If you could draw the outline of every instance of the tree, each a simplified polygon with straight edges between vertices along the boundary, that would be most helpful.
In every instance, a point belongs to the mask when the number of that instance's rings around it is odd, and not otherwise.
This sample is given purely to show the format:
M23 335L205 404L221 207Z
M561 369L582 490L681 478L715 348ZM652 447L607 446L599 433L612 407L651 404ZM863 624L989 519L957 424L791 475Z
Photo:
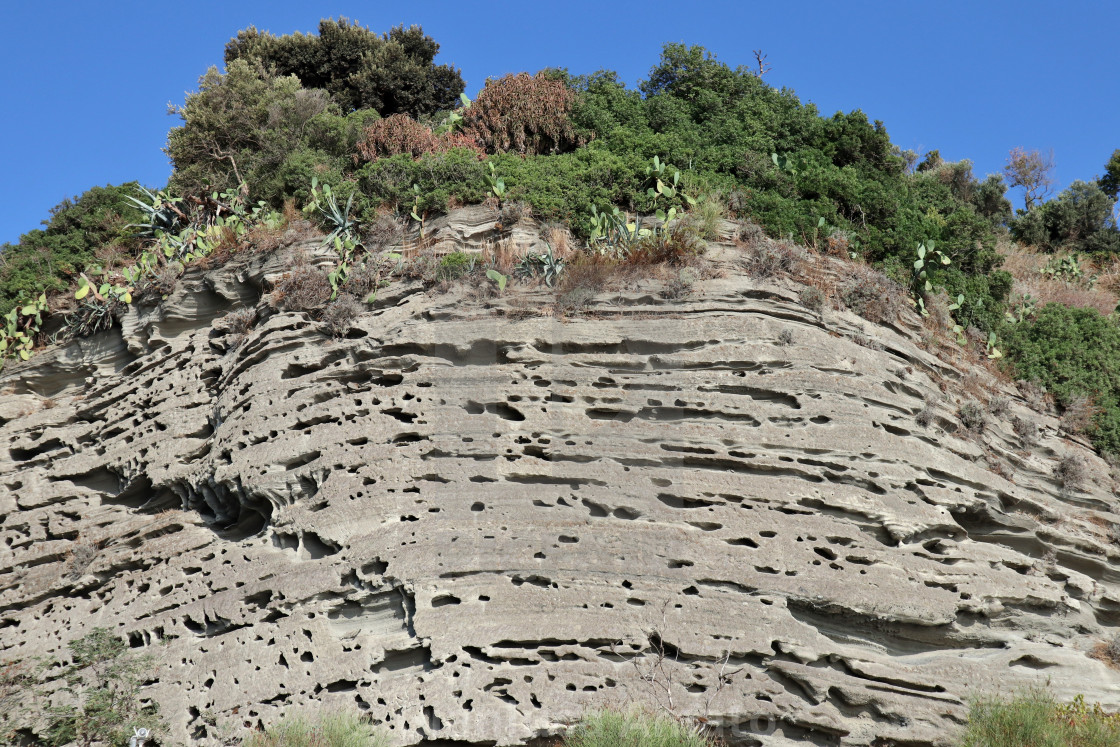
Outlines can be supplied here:
M1120 193L1120 149L1116 149L1105 166L1105 174L1098 179L1098 185L1103 192L1108 195L1115 201Z
M158 704L142 702L140 690L155 659L150 656L133 657L124 642L104 628L95 628L91 633L69 644L73 663L62 670L72 702L46 708L49 723L50 743L57 745L75 743L81 747L89 747L97 743L125 745L134 727L159 727Z
M1010 187L1024 187L1025 208L1029 211L1036 203L1041 201L1051 193L1053 185L1051 173L1054 167L1052 150L1045 158L1037 150L1027 151L1019 146L1010 150L1004 173Z
M465 86L458 69L433 63L440 46L418 26L398 26L386 34L377 34L343 17L337 20L325 19L320 22L318 35L297 33L278 37L251 27L241 31L225 47L225 62L228 68L235 60L244 60L275 76L294 75L304 87L325 89L343 112L374 108L383 118L399 112L418 117L453 108Z

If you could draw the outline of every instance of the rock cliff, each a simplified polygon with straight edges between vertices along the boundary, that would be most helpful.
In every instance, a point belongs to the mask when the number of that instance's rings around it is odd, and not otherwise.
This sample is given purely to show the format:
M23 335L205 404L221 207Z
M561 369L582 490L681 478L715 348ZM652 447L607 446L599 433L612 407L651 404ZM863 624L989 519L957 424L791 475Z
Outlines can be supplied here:
M794 281L753 281L741 269L747 251L724 242L710 246L704 278L684 298L666 299L657 279L596 297L586 312L557 318L551 289L514 284L498 297L395 281L340 340L306 314L270 313L260 297L296 250L331 260L308 242L187 274L162 306L130 313L120 330L49 351L2 373L0 432L0 662L63 655L67 643L96 626L109 627L159 660L146 694L160 703L176 739L204 742L311 704L360 709L392 732L399 743L516 745L555 734L590 708L634 703L702 717L731 744L943 745L959 731L970 695L1048 681L1058 695L1120 705L1120 675L1090 655L1120 620L1120 549L1112 538L1116 508L1108 466L983 368L946 362L923 349L917 316L877 327L846 311L805 309ZM446 243L470 249L488 229L470 209L434 228ZM991 391L1008 398L979 433L961 427L956 408ZM261 320L243 338L229 328L226 311L258 304ZM1061 485L1054 465L1073 454L1090 475L1082 486ZM1037 443L1025 443L1010 425L1016 415L1039 423Z

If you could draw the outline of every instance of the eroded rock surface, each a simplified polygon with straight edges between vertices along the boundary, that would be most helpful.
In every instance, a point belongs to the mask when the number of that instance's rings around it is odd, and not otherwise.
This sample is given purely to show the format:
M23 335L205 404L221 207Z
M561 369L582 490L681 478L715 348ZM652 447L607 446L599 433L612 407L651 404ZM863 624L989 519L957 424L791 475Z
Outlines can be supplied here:
M1007 388L1011 408L975 436L959 429L962 373L917 347L918 326L875 327L846 312L812 313L798 304L795 284L751 282L738 268L742 251L724 245L711 251L716 272L681 301L661 298L658 284L596 298L591 314L565 320L513 312L552 304L552 292L512 287L503 298L475 301L464 288L441 294L398 284L339 341L304 314L273 314L237 342L217 313L254 300L274 258L247 259L184 279L194 299L126 320L125 331L43 355L4 374L0 422L0 661L62 654L67 643L100 624L159 657L158 682L149 688L179 739L212 740L219 726L252 726L312 703L360 709L393 731L400 743L517 744L554 733L592 707L632 703L669 706L678 713L702 715L732 744L944 744L959 731L970 694L1049 681L1057 695L1120 704L1120 675L1088 655L1120 620L1120 553L1108 535L1117 518L1107 467ZM1064 490L1052 474L1056 460L1075 452L1087 461L1092 479L1084 490ZM1040 443L1025 448L1009 426L1016 413L1042 424ZM914 421L930 395L943 397L929 428ZM884 349L856 345L861 325Z

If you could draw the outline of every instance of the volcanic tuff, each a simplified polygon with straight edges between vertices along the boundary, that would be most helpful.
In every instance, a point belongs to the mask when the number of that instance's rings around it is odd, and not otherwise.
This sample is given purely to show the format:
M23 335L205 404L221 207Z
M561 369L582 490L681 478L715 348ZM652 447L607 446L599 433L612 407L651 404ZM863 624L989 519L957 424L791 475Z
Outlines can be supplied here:
M562 318L529 313L556 302L551 290L514 285L496 299L397 280L340 340L304 313L270 313L260 295L300 250L327 265L331 254L308 241L267 254L247 254L218 269L189 271L161 308L131 311L120 330L49 351L3 373L0 419L0 662L62 655L68 642L102 625L159 658L147 695L159 702L176 738L209 741L224 727L268 723L311 702L363 710L405 742L512 745L556 733L591 707L637 703L705 717L731 744L943 744L959 732L969 695L1048 681L1057 695L1120 704L1120 675L1089 655L1120 619L1120 552L1108 535L1117 518L1107 465L982 369L952 366L919 347L922 327L909 311L893 326L872 326L849 312L814 313L799 303L796 283L751 281L740 266L748 250L716 243L703 278L684 299L663 299L659 280L595 298L587 313ZM1011 405L976 434L962 429L955 410L980 385L1003 390ZM490 229L477 209L458 212L436 229L448 244L471 250ZM1070 454L1084 458L1091 477L1083 489L1061 487L1053 466ZM230 331L226 310L259 304L262 319L242 340ZM1026 446L1010 427L1014 415L1040 423L1039 443ZM914 418L936 396L931 424Z

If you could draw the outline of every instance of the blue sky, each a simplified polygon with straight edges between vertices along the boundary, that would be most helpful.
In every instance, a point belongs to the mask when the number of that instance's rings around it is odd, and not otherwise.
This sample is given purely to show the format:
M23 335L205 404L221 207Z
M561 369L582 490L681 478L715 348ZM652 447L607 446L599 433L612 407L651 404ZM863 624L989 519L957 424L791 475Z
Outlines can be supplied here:
M491 76L551 66L567 67L575 73L614 68L630 85L646 76L666 41L703 45L728 64L753 64L753 48L768 54L770 85L790 87L826 114L857 109L885 122L895 144L921 151L937 148L948 159L971 158L979 175L998 172L1012 146L1054 152L1058 185L1099 174L1112 151L1120 146L1120 71L1115 50L1120 4L1082 1L860 2L753 2L634 2L570 0L565 3L436 1L353 2L196 0L178 5L120 0L111 3L51 0L25 4L2 0L0 12L0 162L3 166L0 243L38 226L53 205L94 185L136 180L162 187L170 172L162 147L177 118L166 114L168 103L179 104L210 65L221 65L224 43L250 23L278 34L315 30L320 18L345 15L380 33L395 25L418 23L442 45L437 61L460 66L471 95Z

